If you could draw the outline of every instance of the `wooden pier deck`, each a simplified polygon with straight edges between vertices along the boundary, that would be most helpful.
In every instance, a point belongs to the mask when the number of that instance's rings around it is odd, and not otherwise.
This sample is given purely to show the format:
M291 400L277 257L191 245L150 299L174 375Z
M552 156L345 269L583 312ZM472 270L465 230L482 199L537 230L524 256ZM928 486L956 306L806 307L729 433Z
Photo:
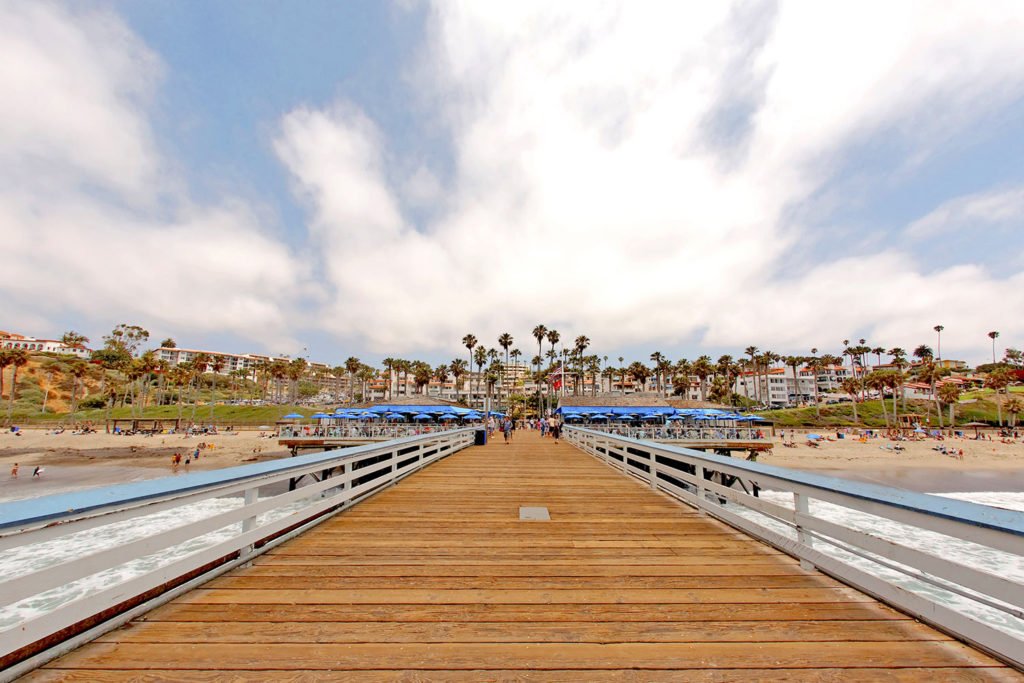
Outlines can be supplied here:
M519 431L511 447L498 441L461 451L256 559L250 567L234 570L28 675L29 681L388 680L645 681L1024 680L1018 672L827 577L800 568L799 563L622 475L570 446ZM547 507L550 521L521 521L520 507Z

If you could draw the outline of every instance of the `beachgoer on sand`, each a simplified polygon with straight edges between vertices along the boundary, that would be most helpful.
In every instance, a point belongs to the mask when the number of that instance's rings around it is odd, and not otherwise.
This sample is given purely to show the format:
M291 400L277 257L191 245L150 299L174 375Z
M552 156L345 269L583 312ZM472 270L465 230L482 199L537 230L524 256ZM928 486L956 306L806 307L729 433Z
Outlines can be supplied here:
M11 471L11 477L13 478L17 478L18 474L19 467L18 463L14 463L14 464Z
M41 466L37 466L34 470L32 477L37 477L41 475L44 470L45 469Z

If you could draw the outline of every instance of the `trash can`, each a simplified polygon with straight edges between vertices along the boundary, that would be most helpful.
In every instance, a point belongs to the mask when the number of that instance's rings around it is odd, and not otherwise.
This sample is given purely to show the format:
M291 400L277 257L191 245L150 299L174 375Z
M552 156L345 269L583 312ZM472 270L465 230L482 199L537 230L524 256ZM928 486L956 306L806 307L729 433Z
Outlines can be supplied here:
M485 429L476 429L474 437L474 445L486 445L486 433Z

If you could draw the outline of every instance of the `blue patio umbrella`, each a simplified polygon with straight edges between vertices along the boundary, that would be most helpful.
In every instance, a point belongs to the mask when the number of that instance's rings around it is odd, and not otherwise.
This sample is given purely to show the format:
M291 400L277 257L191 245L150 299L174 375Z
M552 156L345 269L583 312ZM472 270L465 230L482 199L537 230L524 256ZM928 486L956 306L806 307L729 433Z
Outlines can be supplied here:
M416 420L427 420L432 419L434 418L430 415L426 414L416 414L413 419Z
M310 417L313 419L324 419L333 417L334 416L330 415L320 412L314 414Z
M306 416L296 413L291 413L284 416L283 415L283 419L301 419L305 417Z
M387 419L400 419L404 417L403 415L398 413L392 412L393 413L388 413L383 416Z

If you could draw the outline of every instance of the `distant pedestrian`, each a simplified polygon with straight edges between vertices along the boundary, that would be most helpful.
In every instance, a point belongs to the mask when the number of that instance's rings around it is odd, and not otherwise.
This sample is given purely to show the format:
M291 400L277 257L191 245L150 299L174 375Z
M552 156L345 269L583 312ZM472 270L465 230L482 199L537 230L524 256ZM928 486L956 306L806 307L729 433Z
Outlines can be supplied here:
M33 473L32 477L36 477L40 476L44 469L42 466L36 466Z
M11 472L11 477L13 478L17 478L18 474L19 467L18 463L14 463Z
M506 445L509 445L511 440L512 434L512 425L511 421L506 417L501 423L501 427Z

